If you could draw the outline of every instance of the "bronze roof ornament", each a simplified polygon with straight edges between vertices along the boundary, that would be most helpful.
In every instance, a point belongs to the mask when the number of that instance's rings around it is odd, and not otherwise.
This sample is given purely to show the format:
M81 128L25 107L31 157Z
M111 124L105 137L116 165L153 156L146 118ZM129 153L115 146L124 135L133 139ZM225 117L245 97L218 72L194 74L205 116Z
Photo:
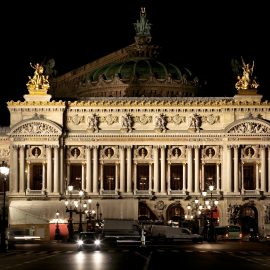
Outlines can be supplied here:
M242 76L238 75L237 78L238 80L235 86L238 91L252 89L256 89L260 86L259 85L256 81L254 76L253 78L254 62L253 60L252 65L248 63L246 64L242 56Z
M40 64L38 63L34 65L31 62L30 65L34 70L34 77L28 76L29 80L27 84L26 85L30 95L46 95L49 88L50 87L48 79L48 75L43 75L44 69L44 67Z

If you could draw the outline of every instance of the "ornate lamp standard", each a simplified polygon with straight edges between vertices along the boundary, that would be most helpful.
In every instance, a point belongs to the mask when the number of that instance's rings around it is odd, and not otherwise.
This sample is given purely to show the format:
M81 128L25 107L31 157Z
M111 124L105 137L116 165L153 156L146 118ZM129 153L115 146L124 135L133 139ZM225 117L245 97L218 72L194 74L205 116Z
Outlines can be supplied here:
M70 213L69 214L68 225L68 231L69 235L68 237L68 241L72 241L73 239L74 230L73 225L73 212L75 212L75 209L73 207L72 195L73 187L74 186L70 185L68 187L68 197L65 201L66 208L66 212Z
M56 216L56 223L55 236L55 240L60 240L60 235L59 220L59 212L57 209Z
M84 200L83 202L84 191L80 190L79 193L79 200L74 201L76 213L79 214L79 226L78 231L79 233L83 231L82 220L82 214L86 212L85 211L87 207L87 204Z
M7 226L6 217L6 189L7 177L9 173L9 168L3 160L2 163L0 167L0 172L2 176L3 174L3 203L2 218L2 222L1 239L0 248L2 251L6 251L7 247L6 242L6 224Z
M218 204L218 200L214 199L213 198L213 194L214 186L212 185L209 186L210 196L210 200L206 200L205 203L207 207L210 211L210 221L209 228L208 241L210 242L214 242L216 240L215 237L215 227L214 223L213 212L215 211Z
M199 233L200 224L199 223L199 219L201 215L204 208L204 207L201 203L200 205L200 200L196 197L194 201L194 202L189 203L187 206L188 211L188 215L185 216L185 218L189 220L194 221L194 225L192 229L193 233Z
M92 199L88 199L88 201L89 209L86 209L85 212L86 217L87 221L87 230L90 231L94 231L95 229L95 223L96 211L92 209L91 208Z
M77 196L79 195L79 199L73 199L74 194L72 193L73 191L73 186L69 185L71 186L68 186L68 196L65 201L66 208L66 212L69 212L68 228L69 234L69 239L67 240L72 241L73 239L74 230L73 227L73 212L76 212L74 213L79 214L79 224L78 231L79 233L83 231L82 216L84 213L85 215L85 210L87 210L87 204L85 200L84 201L85 193L83 190L80 190L78 195Z

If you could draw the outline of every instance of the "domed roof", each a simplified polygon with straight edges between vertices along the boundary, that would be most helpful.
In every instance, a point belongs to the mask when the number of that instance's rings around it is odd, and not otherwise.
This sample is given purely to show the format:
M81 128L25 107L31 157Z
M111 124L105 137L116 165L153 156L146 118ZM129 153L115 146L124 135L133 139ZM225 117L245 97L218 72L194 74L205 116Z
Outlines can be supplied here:
M139 57L127 59L123 62L119 63L115 63L109 64L95 71L90 75L88 79L93 82L99 80L100 76L102 76L104 80L112 80L116 76L117 76L124 81L133 81L134 79L141 80L148 80L153 77L158 80L165 80L171 77L172 79L181 81L190 78L192 75L190 71L186 68L184 68L181 70L175 65L170 63L162 62L156 59L148 57Z
M121 53L125 56L121 59L117 59L116 55L110 58L110 61L87 73L82 80L76 90L77 96L82 97L136 97L142 96L151 97L159 97L196 96L198 89L198 79L192 75L189 69L185 68L179 68L174 64L163 61L158 58L158 46L151 44L152 37L150 33L151 25L146 18L146 13L143 7L140 13L140 19L134 24L136 33L135 38L135 42L127 47L122 49Z

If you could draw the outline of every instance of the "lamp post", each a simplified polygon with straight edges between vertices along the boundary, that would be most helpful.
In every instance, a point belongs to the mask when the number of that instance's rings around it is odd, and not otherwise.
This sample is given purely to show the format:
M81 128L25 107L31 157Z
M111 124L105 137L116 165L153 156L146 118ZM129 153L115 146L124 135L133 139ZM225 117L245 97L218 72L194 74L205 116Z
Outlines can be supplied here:
M65 200L66 210L69 214L68 225L68 231L69 235L68 237L68 241L73 241L74 228L73 227L73 214L74 210L73 208L72 195L73 187L74 186L70 185L68 187L68 199Z
M200 226L199 221L199 217L201 216L203 208L203 205L200 204L200 200L196 197L194 201L195 202L192 202L187 205L188 213L185 217L188 220L192 221L192 232L195 233L199 233L199 228Z
M210 221L209 228L208 241L210 242L214 242L216 240L215 237L215 227L214 223L213 212L215 211L217 204L218 206L218 201L213 199L213 194L214 186L212 185L209 186L210 196L210 201L208 200L205 201L207 207L210 211Z
M55 240L60 240L60 235L59 220L59 212L57 209L56 216L56 223L55 236Z
M3 174L3 205L2 216L2 220L1 239L0 248L2 251L6 251L7 250L6 239L6 187L7 177L9 173L9 168L3 160L2 163L0 167L0 172L2 176Z
M79 191L79 193L75 199L72 197L76 195L74 194L73 193L73 186L69 184L68 189L68 196L65 201L66 208L66 212L69 212L68 228L69 234L69 239L67 240L72 241L73 239L74 230L73 227L73 212L80 215L79 216L79 222L78 231L79 233L83 231L82 215L85 214L85 210L87 210L87 204L85 200L85 192L82 190ZM78 196L79 194L79 198L78 200Z
M86 203L82 201L84 194L84 193L81 189L79 192L79 201L75 201L76 213L80 214L79 215L79 226L78 231L79 233L83 231L82 220L82 215L85 211L86 207L87 209L87 205Z

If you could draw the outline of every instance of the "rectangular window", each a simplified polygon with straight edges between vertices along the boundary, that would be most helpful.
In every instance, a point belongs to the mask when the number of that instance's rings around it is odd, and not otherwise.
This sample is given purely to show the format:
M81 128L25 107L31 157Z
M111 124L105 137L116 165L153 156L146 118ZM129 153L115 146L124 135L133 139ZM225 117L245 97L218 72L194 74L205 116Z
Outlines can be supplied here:
M82 171L81 164L71 164L70 167L70 185L72 185L74 190L81 190L82 188Z
M42 190L42 164L40 163L36 164L35 162L35 164L31 164L30 169L30 189L33 190Z
M137 189L140 190L148 190L149 188L149 165L138 165L137 168Z
M115 165L104 165L103 169L104 181L104 186L103 184L104 190L115 190Z
M244 189L247 190L255 190L256 186L255 183L256 179L255 172L255 165L253 164L244 164L243 170L244 176Z
M170 174L171 180L171 190L182 190L183 188L183 178L182 180L183 174L183 166L179 164L174 164L172 165L171 166L171 176Z

